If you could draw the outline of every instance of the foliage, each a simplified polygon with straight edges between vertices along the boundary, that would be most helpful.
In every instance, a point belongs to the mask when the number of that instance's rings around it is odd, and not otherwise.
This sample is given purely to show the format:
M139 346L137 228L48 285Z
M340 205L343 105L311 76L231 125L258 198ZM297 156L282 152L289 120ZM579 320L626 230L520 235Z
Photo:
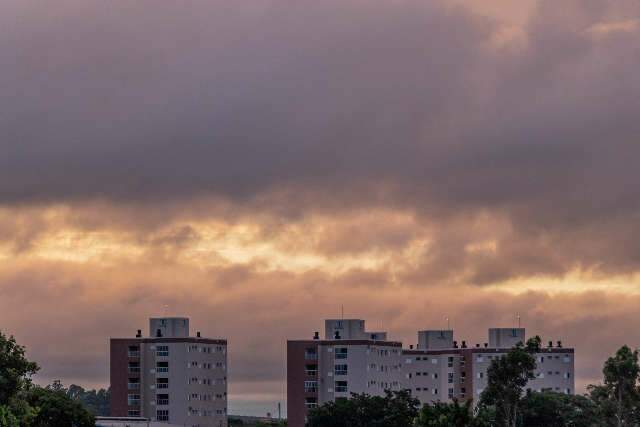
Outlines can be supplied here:
M432 404L424 405L419 414L415 424L416 427L465 427L474 425L474 417L471 399L461 405L456 399L451 403L436 402Z
M514 427L518 418L518 408L523 395L523 391L528 381L534 378L534 372L536 365L534 354L540 351L541 338L537 336L528 340L526 345L519 343L502 357L493 360L487 372L488 384L481 396L481 405L495 407L495 424L507 427Z
M20 390L28 386L31 381L31 376L37 372L39 368L36 363L28 361L25 356L25 348L17 344L13 336L8 338L0 332L0 405L6 405L10 403L10 400L16 396Z
M408 391L403 391L386 391L385 396L372 396L365 394L352 394L350 399L338 399L334 402L329 402L311 411L309 415L309 427L406 427L412 425L418 413L419 403L418 399L412 397Z
M80 402L75 401L68 397L65 389L57 388L55 385L44 388L40 387L33 387L29 389L25 395L27 401L31 407L36 408L36 414L29 424L30 427L88 427L96 425L94 416L85 409Z
M67 396L74 400L79 401L91 414L98 416L110 416L110 389L86 390L82 387L72 383L66 391Z
M0 427L87 427L95 425L95 420L92 414L85 410L80 402L74 400L69 397L60 382L56 382L50 386L44 388L32 385L31 376L37 372L38 368L37 364L26 359L24 347L18 345L13 337L7 338L0 331Z
M591 400L584 396L563 394L549 391L544 392L529 392L522 400L520 404L521 409L518 424L523 427L588 427L600 425L596 420L597 407Z
M597 405L598 416L602 421L601 425L614 426L623 426L640 425L640 391L637 386L640 373L640 367L638 361L638 351L633 351L625 345L618 350L615 355L609 358L605 363L603 370L604 384L600 385L590 385L588 389L590 399Z
M0 406L0 427L19 427L18 417L16 417L8 406Z

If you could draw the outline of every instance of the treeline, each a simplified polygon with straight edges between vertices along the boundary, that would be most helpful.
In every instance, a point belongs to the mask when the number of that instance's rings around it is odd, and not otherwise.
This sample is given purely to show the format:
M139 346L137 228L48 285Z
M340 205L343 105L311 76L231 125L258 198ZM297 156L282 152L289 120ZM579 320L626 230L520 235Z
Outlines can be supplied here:
M586 395L569 395L548 391L536 392L525 389L528 381L533 379L536 366L535 353L540 351L540 337L534 337L525 344L519 344L500 358L493 360L487 372L488 382L476 405L471 401L446 403L438 402L421 406L419 400L413 397L409 391L387 391L384 397L353 393L350 399L336 399L309 412L309 427L495 427L603 427L640 426L640 400L638 352L624 346L604 363L602 384L588 386Z
M31 378L39 369L37 364L26 359L24 348L16 343L13 337L8 338L0 332L0 427L84 427L95 426L95 415L107 415L109 411L109 392L104 389L87 391L81 387L73 385L67 389L58 381L46 387L41 387L33 384Z

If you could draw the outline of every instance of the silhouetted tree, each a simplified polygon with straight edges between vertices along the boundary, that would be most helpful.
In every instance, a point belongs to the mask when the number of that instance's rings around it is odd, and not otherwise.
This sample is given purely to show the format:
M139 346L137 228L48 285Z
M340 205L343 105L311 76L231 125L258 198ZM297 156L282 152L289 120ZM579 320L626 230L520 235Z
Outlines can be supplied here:
M544 392L528 392L520 403L520 412L518 425L524 427L593 427L602 425L597 421L597 408L593 401L584 396L576 395L570 395L549 391Z
M474 425L473 407L471 399L461 405L456 399L451 403L436 402L424 405L420 411L417 419L415 423L416 427L468 427Z
M352 394L350 399L338 399L334 402L329 402L311 411L309 415L309 426L314 427L406 427L412 425L418 413L419 400L412 397L408 391L386 391L385 396L372 396L365 394Z
M605 362L603 370L604 380L604 385L592 385L588 387L590 399L597 405L599 418L604 423L600 425L621 426L635 426L640 425L640 392L638 388L638 381L640 373L640 367L638 363L638 351L633 351L626 345L618 350L615 355L611 357Z
M518 408L523 395L524 388L530 379L534 379L534 372L536 365L534 354L540 351L541 338L537 336L528 340L526 345L519 343L500 358L494 359L487 371L488 383L481 396L480 405L485 406L491 406L495 408L495 422L499 425L507 427L515 427L518 416Z

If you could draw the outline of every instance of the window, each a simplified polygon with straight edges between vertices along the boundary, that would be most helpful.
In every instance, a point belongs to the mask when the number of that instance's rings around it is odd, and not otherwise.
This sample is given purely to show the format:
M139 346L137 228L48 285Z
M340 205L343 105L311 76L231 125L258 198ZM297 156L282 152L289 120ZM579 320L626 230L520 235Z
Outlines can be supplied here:
M157 394L156 397L156 404L159 405L168 405L169 403L169 395L167 394Z
M451 384L453 383L454 379L454 373L450 373L452 372L448 373L448 383Z
M448 362L447 360L448 366L449 367L453 367L453 363L454 359L453 357L448 357Z
M169 355L169 347L166 345L160 345L162 346L158 346L156 350L156 356L161 357L168 357Z
M305 374L308 376L316 376L317 374L317 365L305 365Z
M438 377L438 373L433 373L432 377L434 378L432 379L437 379Z
M483 362L484 360L483 356L481 355L479 355L476 357L476 361L479 362Z
M169 363L168 361L165 361L161 362L156 362L156 372L161 373L165 373L169 371Z
M431 362L432 364L436 364L438 363L438 359L434 358L432 360L431 358Z
M569 363L570 361L570 356L564 356L563 358L563 362L565 363Z
M348 392L348 386L347 381L336 381L335 386L335 392L345 393Z
M157 421L169 421L169 411L167 410L157 410L156 413L156 417Z
M341 364L339 365L335 365L335 367L334 371L336 376L345 375L349 374L348 373L348 366L345 364Z
M477 378L480 379L484 378L484 372L481 372L477 373Z
M135 406L139 405L140 401L140 395L138 394L128 394L128 405L131 406Z
M130 417L140 417L140 410L128 410L128 412L127 416Z
M312 409L317 408L317 398L313 397L309 397L305 398L305 407L308 409Z
M129 378L128 381L128 389L131 390L138 390L140 387L140 379L138 378Z
M308 393L312 393L317 392L317 381L313 380L309 381L304 381L304 391Z
M315 348L309 348L305 349L305 360L317 360L317 349Z
M449 388L448 391L448 396L451 400L454 396L454 390L453 388Z
M136 344L136 346L128 346L128 357L139 357L140 355L139 348Z
M136 373L140 372L140 363L138 362L129 362L128 365L128 372L131 373Z
M336 348L335 351L335 359L347 359L348 353L348 349L346 348Z
M564 376L566 378L564 379L568 379L571 378L571 374L570 372L566 372Z
M169 385L169 379L167 378L156 378L156 388L159 389L167 389Z
M434 395L437 395L438 394L438 390L439 389L435 388L432 390L432 394Z

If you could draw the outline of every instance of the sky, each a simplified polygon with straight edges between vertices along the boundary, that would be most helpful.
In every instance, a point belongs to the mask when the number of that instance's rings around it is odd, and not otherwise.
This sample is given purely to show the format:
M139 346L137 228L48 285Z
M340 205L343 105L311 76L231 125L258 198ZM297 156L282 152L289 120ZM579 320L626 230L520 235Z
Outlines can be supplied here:
M36 379L42 384L56 379L89 387L108 386L108 338L133 336L151 316L185 315L202 335L229 339L230 412L260 415L285 401L285 339L308 338L344 306L345 316L366 319L371 328L388 330L392 339L414 344L418 329L443 328L448 317L459 341L484 342L489 326L514 326L518 315L528 332L575 347L577 388L600 381L602 362L622 344L638 345L637 311L640 301L640 10L637 0L459 0L189 1L61 0L47 9L37 0L2 0L0 8L0 330L15 336L42 368Z

